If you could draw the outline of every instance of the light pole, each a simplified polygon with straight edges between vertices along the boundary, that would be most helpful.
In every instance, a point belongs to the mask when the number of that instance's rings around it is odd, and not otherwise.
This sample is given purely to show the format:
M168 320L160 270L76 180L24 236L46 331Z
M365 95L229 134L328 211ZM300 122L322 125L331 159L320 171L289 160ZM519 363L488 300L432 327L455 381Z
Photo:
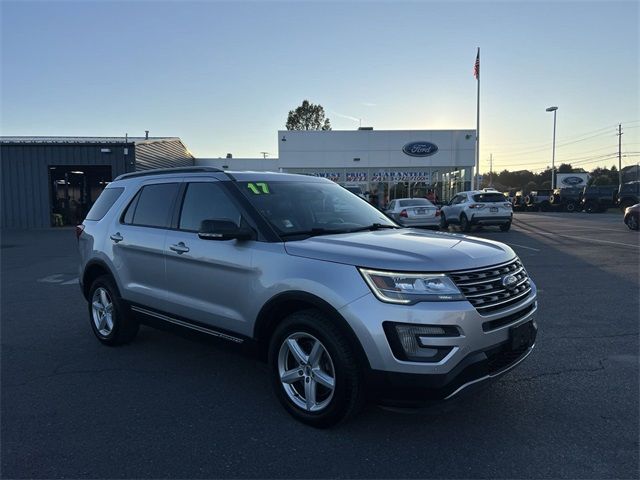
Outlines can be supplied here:
M556 189L555 180L555 152L556 130L556 113L559 107L555 106L551 106L546 109L547 112L553 112L554 114L553 140L552 155L552 174L551 185L552 189Z

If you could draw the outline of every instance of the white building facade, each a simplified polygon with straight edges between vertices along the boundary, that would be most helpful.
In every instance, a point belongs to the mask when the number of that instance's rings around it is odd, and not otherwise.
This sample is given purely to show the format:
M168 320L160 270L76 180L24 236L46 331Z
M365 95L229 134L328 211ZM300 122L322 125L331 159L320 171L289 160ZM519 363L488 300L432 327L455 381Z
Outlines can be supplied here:
M475 130L382 130L362 129L353 131L278 131L278 159L248 158L196 159L196 165L209 165L231 170L277 171L325 177L342 184L359 185L363 192L369 192L372 202L382 206L393 198L425 196L433 192L440 200L448 200L455 192L469 189L475 160Z

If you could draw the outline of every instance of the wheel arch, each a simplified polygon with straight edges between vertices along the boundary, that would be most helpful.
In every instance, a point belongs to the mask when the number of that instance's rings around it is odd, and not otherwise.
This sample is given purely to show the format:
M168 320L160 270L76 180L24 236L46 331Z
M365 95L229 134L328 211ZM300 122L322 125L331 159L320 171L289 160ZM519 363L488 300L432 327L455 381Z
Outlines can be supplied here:
M332 320L345 336L354 349L355 355L365 368L370 369L370 364L361 344L352 328L340 313L330 304L318 296L302 291L290 291L277 294L264 304L258 315L254 327L253 338L258 346L258 353L262 359L266 359L269 339L278 324L288 316L296 312L311 309L318 310Z
M87 263L84 269L81 283L83 296L84 295L85 299L89 300L89 291L94 280L103 275L110 275L114 280L117 288L118 286L115 277L107 264L101 260L96 259Z

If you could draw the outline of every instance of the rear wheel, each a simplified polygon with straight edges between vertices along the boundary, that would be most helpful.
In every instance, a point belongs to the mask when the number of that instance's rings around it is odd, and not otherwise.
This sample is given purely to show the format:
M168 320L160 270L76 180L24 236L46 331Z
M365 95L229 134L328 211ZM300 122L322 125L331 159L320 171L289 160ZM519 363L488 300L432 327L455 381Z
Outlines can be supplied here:
M510 222L500 225L500 230L504 232L505 232L509 231L511 226L511 222Z
M462 214L460 218L460 227L462 231L467 233L470 232L471 226L469 221L466 215Z
M572 213L576 211L576 204L573 202L568 202L566 205L566 211Z
M638 216L632 214L630 215L629 215L625 221L625 222L629 229L638 231L640 227L640 223L638 217Z
M337 326L320 312L313 310L307 310L294 313L285 319L278 327L270 340L269 351L270 374L274 391L278 399L288 413L301 422L320 428L325 428L346 420L357 413L365 402L362 368L355 355L352 347Z
M134 339L139 329L139 324L130 312L129 309L120 297L118 290L113 279L110 275L104 275L99 277L92 283L89 294L90 301L88 307L92 330L98 339L104 344L112 346L128 343Z

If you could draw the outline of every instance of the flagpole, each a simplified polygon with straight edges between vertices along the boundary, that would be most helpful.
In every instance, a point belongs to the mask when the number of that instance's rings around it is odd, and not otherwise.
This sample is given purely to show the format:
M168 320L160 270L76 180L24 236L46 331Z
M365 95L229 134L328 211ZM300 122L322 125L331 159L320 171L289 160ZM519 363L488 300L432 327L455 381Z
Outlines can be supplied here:
M480 49L478 46L477 53L477 61L478 65L477 76L477 107L476 130L476 147L475 170L472 185L472 189L476 189L479 188L478 180L479 170L479 163L480 129L480 70L479 65L480 53Z

